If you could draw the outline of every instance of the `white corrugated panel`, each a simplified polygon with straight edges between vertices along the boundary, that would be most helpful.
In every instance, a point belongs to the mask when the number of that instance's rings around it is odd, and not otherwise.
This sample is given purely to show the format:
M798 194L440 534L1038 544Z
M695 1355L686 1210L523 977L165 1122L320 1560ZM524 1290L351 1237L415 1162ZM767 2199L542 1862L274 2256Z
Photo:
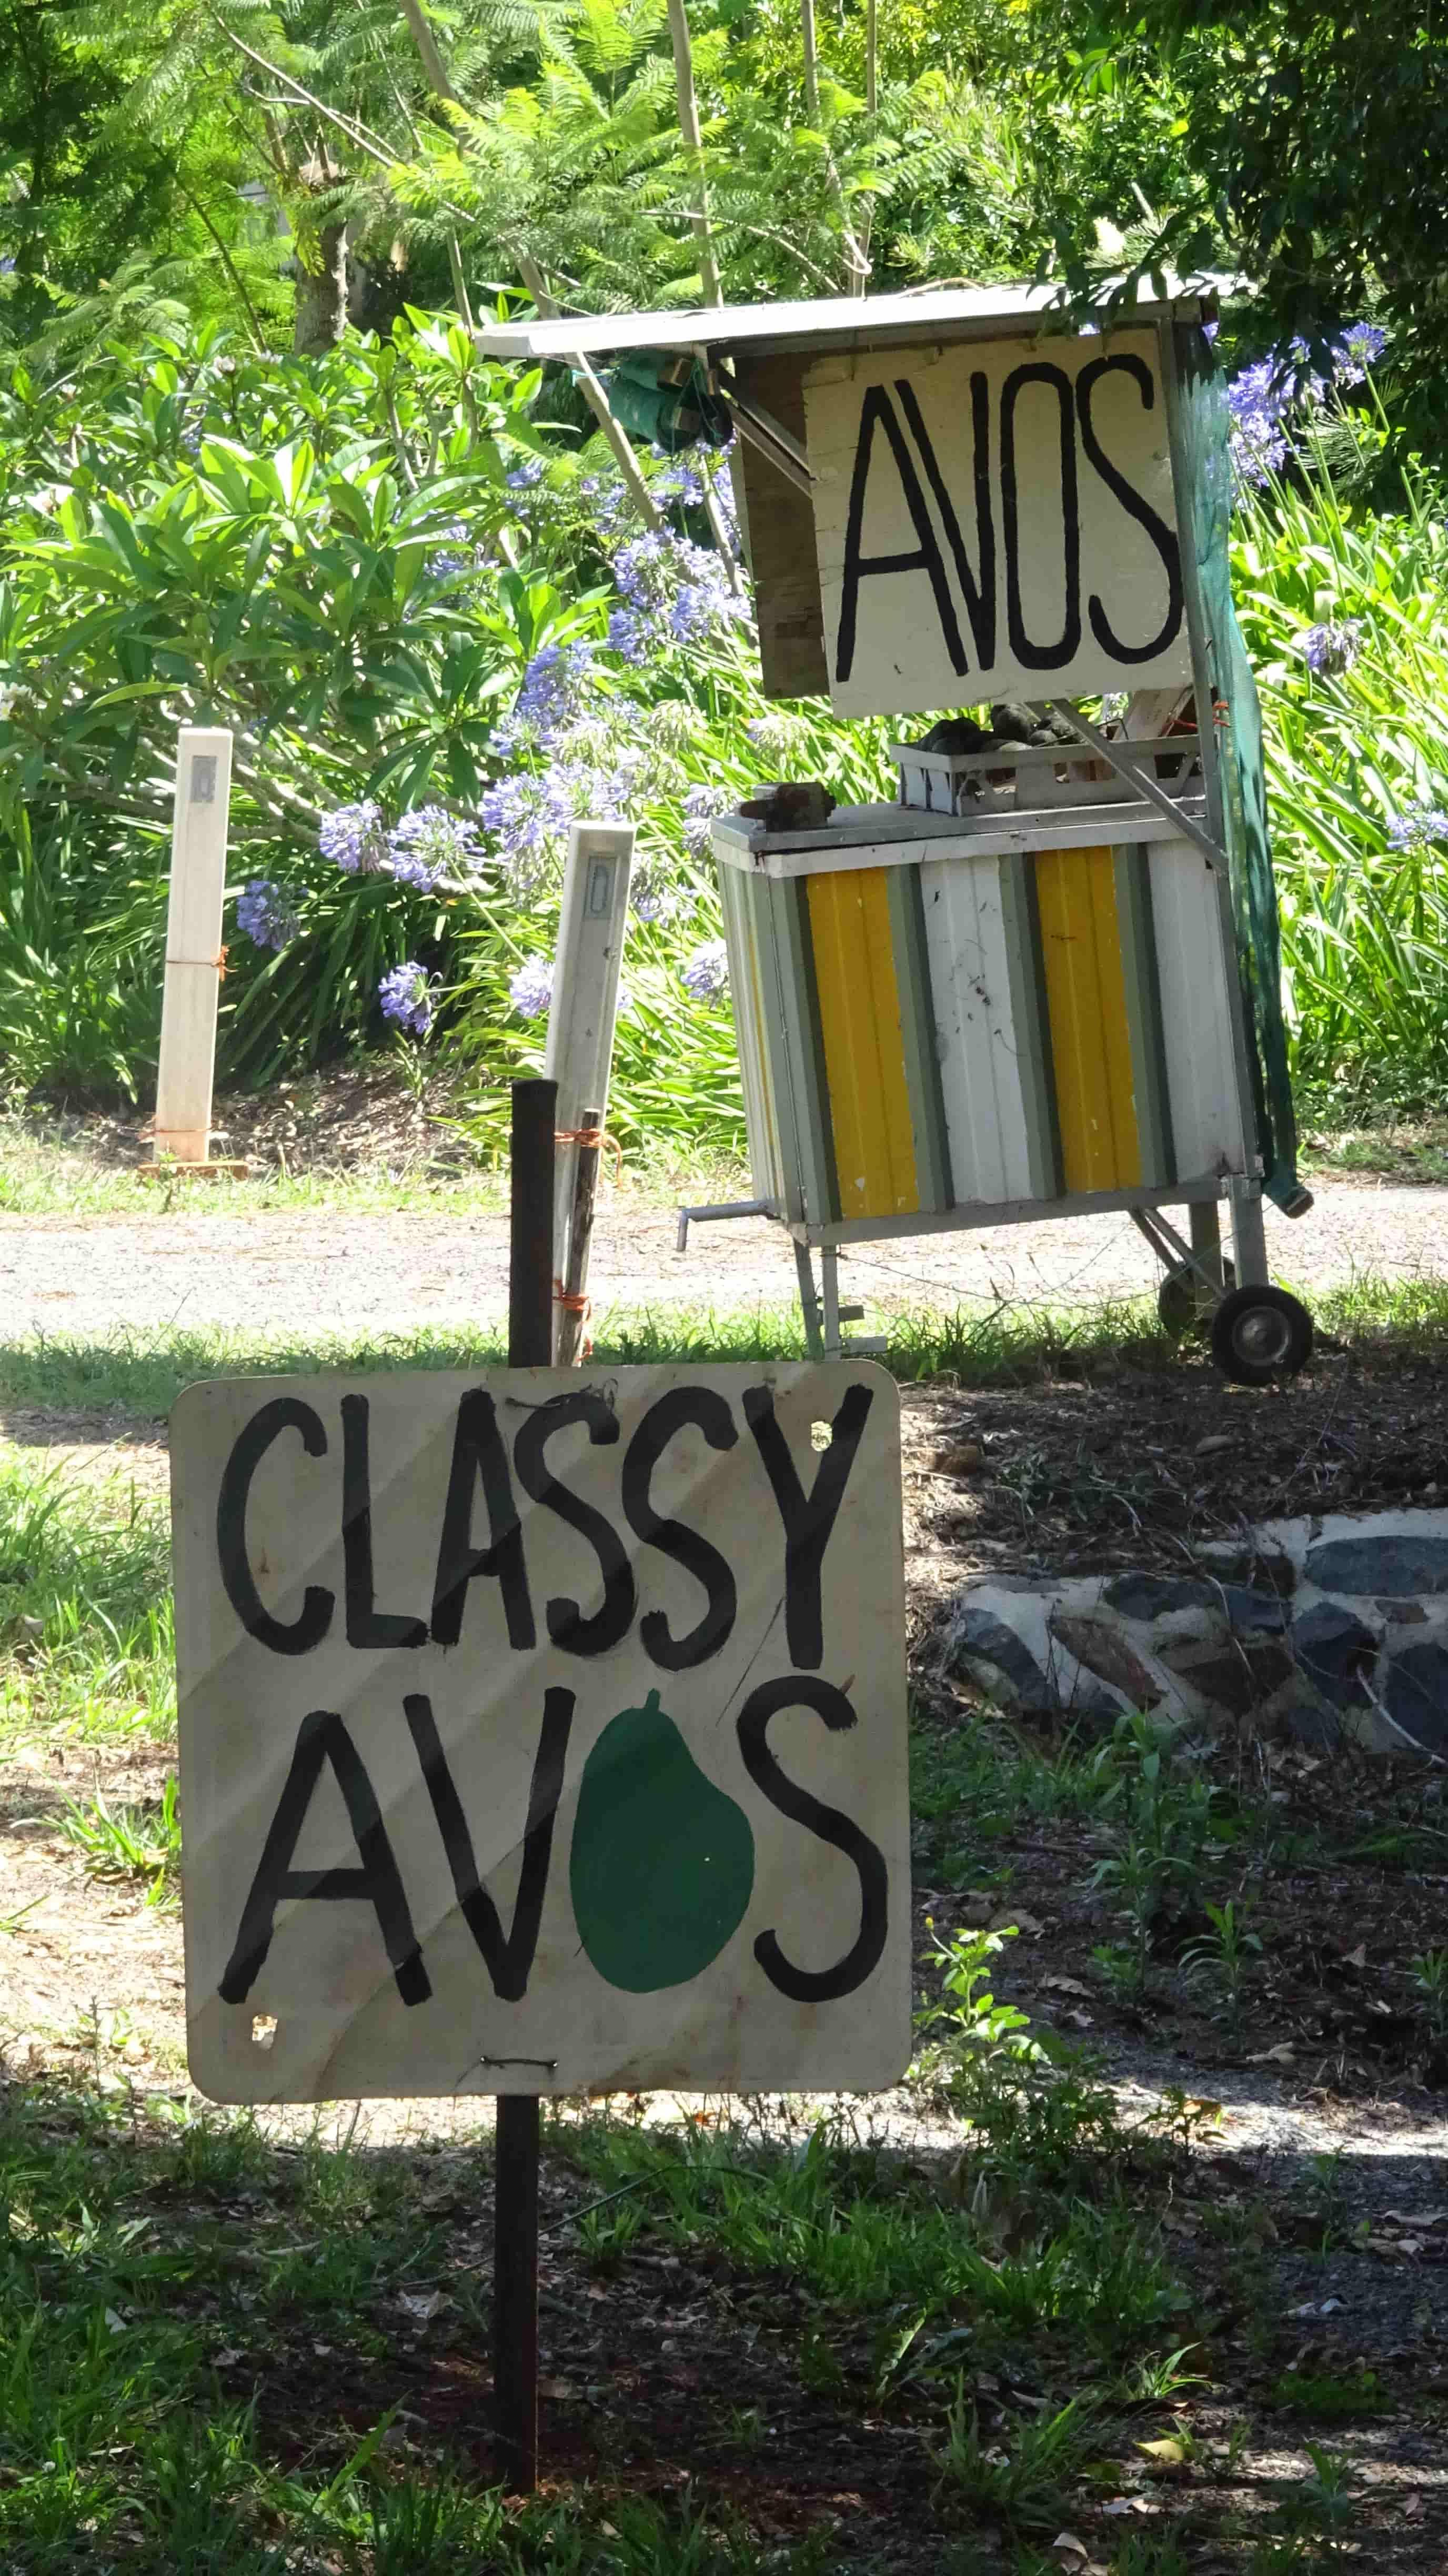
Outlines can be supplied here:
M954 1203L1002 1203L1032 1196L1026 1119L1018 1064L999 870L1010 861L985 858L925 862L921 869L924 920L937 1034Z
M782 1156L760 1016L763 1005L763 989L750 893L735 870L723 865L719 872L737 1042L749 1140L752 1195L779 1203L783 1200Z
M1176 1175L1184 1181L1225 1170L1242 1173L1247 1165L1235 1075L1221 917L1214 874L1195 844L1169 838L1151 845L1149 859L1153 917Z

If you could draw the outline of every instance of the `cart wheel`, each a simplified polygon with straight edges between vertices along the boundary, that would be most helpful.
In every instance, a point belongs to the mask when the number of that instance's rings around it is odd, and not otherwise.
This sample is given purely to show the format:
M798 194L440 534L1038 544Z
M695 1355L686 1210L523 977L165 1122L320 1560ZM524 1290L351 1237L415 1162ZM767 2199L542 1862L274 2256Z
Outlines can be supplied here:
M1264 1385L1296 1374L1308 1360L1313 1346L1313 1319L1304 1305L1289 1293L1272 1285L1237 1287L1223 1298L1211 1320L1212 1355L1228 1380L1245 1385Z
M1205 1285L1189 1263L1180 1263L1168 1270L1162 1278L1158 1292L1158 1313L1163 1329L1172 1340L1182 1339L1195 1328L1205 1329L1211 1318L1198 1311L1197 1291ZM1222 1263L1224 1290L1230 1292L1235 1286L1235 1267L1227 1257Z

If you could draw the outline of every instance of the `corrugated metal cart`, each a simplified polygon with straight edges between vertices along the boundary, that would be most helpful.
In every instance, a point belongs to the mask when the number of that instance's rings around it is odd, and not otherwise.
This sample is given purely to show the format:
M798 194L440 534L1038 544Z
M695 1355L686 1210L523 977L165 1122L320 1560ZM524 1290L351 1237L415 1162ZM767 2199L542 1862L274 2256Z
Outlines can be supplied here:
M832 1353L842 1345L836 1257L850 1243L1113 1209L1131 1211L1166 1264L1168 1312L1188 1313L1193 1250L1159 1214L1168 1205L1233 1206L1242 1284L1265 1284L1252 1104L1225 877L1183 825L1202 825L1206 804L1195 736L1130 746L1133 759L1151 762L1180 820L1131 795L1102 763L1055 762L1057 770L1105 769L1111 802L1101 802L1101 781L1054 777L1041 752L992 752L971 767L1016 773L988 811L930 812L883 805L837 810L825 830L789 832L731 815L714 824L757 1202L791 1230L811 1343ZM1212 1259L1211 1230L1198 1227L1199 1259Z
M1163 1263L1162 1316L1176 1327L1210 1311L1213 1354L1230 1377L1257 1383L1299 1368L1311 1349L1311 1317L1268 1277L1262 1192L1293 1216L1312 1204L1297 1179L1256 689L1231 603L1227 548L1231 475L1222 384L1209 340L1215 290L1210 281L1066 320L1046 289L1008 288L495 327L479 335L490 352L531 356L654 350L661 384L688 372L739 434L736 481L756 588L764 689L783 699L826 689L840 715L980 710L946 745L896 743L899 801L827 811L829 798L774 786L713 824L743 1075L754 1197L738 1207L681 1211L681 1223L758 1209L790 1231L810 1348L834 1356L859 1310L840 1306L838 1257L853 1244L1104 1210L1127 1211ZM1218 1209L1230 1207L1236 1270L1222 1256ZM1112 695L1118 713L1093 721L1080 703Z

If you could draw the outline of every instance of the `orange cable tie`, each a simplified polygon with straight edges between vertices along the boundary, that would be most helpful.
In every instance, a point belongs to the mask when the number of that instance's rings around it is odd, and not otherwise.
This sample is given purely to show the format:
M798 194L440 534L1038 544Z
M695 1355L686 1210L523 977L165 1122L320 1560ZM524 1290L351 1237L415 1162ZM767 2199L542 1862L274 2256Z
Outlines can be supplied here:
M621 1181L622 1149L618 1140L603 1127L594 1126L555 1131L555 1143L575 1143L586 1150L611 1150L615 1158L615 1186Z

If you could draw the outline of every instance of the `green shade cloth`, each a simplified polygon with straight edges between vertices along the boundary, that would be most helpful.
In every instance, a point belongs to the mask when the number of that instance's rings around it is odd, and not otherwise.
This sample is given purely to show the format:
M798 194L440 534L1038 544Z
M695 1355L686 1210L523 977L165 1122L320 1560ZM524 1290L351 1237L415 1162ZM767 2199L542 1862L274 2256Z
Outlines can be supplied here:
M1232 600L1229 552L1232 480L1225 381L1205 332L1195 323L1175 331L1181 402L1182 461L1190 507L1190 534L1205 622L1221 758L1223 814L1239 971L1245 1007L1254 1108L1266 1195L1291 1214L1309 1203L1296 1172L1297 1139L1282 1002L1279 917L1270 849L1260 703Z

